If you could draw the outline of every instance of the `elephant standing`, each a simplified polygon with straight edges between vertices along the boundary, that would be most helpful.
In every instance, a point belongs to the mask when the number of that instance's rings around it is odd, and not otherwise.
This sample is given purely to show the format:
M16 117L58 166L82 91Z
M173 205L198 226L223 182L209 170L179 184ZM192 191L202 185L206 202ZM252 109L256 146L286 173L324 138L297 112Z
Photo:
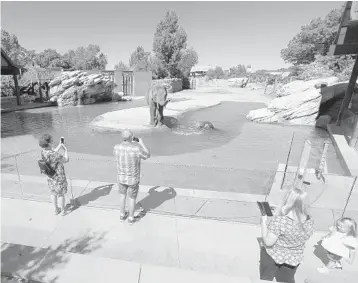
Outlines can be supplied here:
M167 101L167 90L164 86L160 85L154 85L156 86L151 86L147 92L146 93L146 101L149 106L150 116L150 125L155 126L158 124L159 126L163 125L163 118L164 120L163 110L169 101L168 99Z

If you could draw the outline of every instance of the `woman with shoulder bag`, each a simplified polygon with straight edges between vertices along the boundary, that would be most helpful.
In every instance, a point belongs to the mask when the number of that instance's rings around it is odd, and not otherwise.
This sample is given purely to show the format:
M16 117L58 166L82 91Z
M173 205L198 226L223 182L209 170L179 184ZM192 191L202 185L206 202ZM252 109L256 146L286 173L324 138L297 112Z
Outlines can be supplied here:
M261 248L260 261L260 279L271 281L275 278L277 282L295 283L294 276L298 267L303 260L304 249L306 243L313 233L314 222L307 212L305 203L307 194L297 187L289 191L284 198L283 204L277 211L267 226L267 216L263 216L261 224L262 228L263 247Z
M52 136L48 134L44 134L39 140L39 144L42 149L41 153L42 159L46 164L53 172L51 175L47 175L48 186L49 186L51 196L51 200L54 206L55 213L57 216L62 210L62 215L66 215L65 206L65 195L67 192L67 181L63 163L68 163L69 159L67 149L63 143L61 143L55 148L53 148L53 141ZM59 153L60 149L63 149L63 154ZM60 203L60 209L58 206L58 199Z

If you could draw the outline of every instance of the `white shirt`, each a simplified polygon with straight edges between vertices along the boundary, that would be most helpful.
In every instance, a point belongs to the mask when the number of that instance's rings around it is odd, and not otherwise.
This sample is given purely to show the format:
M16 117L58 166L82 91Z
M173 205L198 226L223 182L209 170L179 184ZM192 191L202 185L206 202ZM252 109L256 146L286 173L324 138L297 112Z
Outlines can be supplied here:
M326 238L322 241L322 247L326 249L329 252L336 255L340 256L345 259L349 259L349 253L351 249L355 250L357 247L357 239L352 236L348 236L344 233L339 232L335 229L331 228L330 230L333 231L331 235Z

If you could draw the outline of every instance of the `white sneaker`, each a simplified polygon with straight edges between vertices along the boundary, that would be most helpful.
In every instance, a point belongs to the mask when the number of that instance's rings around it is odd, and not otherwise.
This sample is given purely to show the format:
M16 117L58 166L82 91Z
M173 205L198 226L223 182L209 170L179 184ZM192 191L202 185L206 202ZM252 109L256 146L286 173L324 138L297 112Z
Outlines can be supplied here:
M325 274L329 273L329 269L325 266L324 266L317 268L317 271L320 273Z
M342 269L342 264L341 263L337 261L336 264L335 268L338 269Z

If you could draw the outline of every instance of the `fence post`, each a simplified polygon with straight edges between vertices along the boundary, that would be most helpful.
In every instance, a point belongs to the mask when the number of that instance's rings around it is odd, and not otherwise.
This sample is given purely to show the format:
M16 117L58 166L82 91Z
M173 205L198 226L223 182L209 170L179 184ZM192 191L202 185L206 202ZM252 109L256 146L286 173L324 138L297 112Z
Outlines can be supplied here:
M16 156L17 156L16 154L14 155L16 168L19 182L20 186L21 192L22 197L24 197L23 195L23 191L21 179L19 172L17 160Z
M297 171L294 182L294 188L299 187L297 188L301 188L303 183L304 179L307 169L307 164L309 160L311 149L311 142L308 140L306 140L304 146L301 156L299 165L297 169Z
M354 188L357 180L357 177L355 177L350 191L348 197L344 208L342 213L342 217L344 216L346 209L350 200L350 198L352 194Z

